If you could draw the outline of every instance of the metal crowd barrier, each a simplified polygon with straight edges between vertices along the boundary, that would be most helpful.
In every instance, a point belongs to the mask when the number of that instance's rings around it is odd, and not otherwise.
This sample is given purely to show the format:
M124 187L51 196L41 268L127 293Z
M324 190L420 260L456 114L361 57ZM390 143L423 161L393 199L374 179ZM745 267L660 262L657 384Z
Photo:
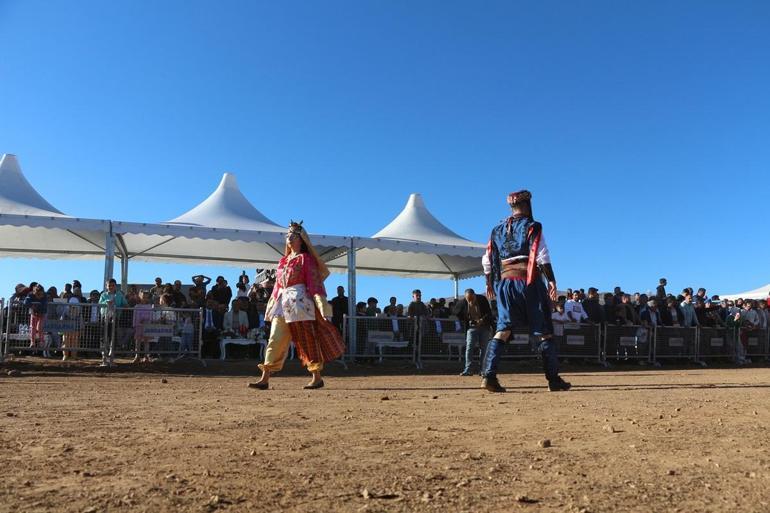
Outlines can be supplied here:
M697 327L679 327L657 326L654 331L654 337L653 360L656 361L660 359L684 359L697 360L698 338Z
M605 324L604 336L603 361L613 360L618 361L625 360L652 361L653 353L653 346L654 330L640 325L621 325Z
M416 367L420 367L418 356L418 319L403 317L393 317L345 316L343 322L343 336L346 341L350 340L351 330L355 330L356 340L356 352L351 352L350 344L346 344L348 353L344 357L353 361L357 358L376 358L381 362L385 359L409 359Z
M768 357L770 354L768 347L768 329L756 329L747 331L744 333L745 345L745 356L749 358L759 358Z
M701 327L698 329L697 348L696 352L698 361L704 362L708 359L734 359L736 355L736 332L734 328L718 327Z
M423 359L444 359L451 360L454 348L457 352L458 359L462 360L466 343L466 332L463 328L462 324L459 320L451 319L427 318L420 318L418 353L418 358L421 363Z
M601 324L588 323L566 323L560 326L554 325L554 338L557 343L558 353L558 357L571 358L579 358L594 359L598 362L601 361L602 353Z
M41 334L32 342L32 316L29 307L18 301L9 303L5 318L5 345L2 353L6 355L11 352L41 353L45 356L53 356L53 353L64 354L75 359L82 356L106 356L108 352L108 339L102 313L105 307L96 303L70 303L48 302L47 311L41 326Z
M153 355L158 356L168 356L201 358L201 343L203 336L203 310L198 308L168 308L147 305L147 308L139 305L131 308L121 307L109 309L104 313L110 339L110 356L131 356L148 358Z

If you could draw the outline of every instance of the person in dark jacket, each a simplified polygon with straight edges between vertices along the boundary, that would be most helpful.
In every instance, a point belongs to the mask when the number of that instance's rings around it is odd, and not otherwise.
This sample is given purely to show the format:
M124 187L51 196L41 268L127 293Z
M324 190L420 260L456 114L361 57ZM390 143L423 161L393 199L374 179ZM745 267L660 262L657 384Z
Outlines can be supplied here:
M665 308L660 310L661 322L666 326L681 326L683 323L683 313L677 304L676 300L672 295L667 299Z
M598 289L591 287L588 290L588 295L582 304L584 310L588 316L589 322L597 324L604 322L604 311L602 307L599 303Z
M472 376L473 355L475 351L479 360L481 355L481 343L489 340L493 320L491 308L486 297L475 294L474 290L470 288L465 291L464 297L455 304L453 312L463 324L466 331L466 343L465 364L462 376Z

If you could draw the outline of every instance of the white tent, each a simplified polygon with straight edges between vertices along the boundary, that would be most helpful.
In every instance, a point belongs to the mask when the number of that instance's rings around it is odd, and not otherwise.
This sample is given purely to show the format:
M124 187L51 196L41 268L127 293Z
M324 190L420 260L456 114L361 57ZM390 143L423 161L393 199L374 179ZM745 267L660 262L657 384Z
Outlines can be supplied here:
M121 257L123 281L126 280L128 260L264 267L274 267L283 254L285 228L273 222L256 209L241 192L234 175L225 172L219 185L209 197L187 212L169 221L162 223L113 222L113 230L116 235L118 251L127 258ZM350 237L311 235L313 242L323 258L330 259L347 250L350 245Z
M77 218L66 215L46 201L25 178L15 154L4 154L0 159L0 257L92 259L105 257L109 239L110 225L109 221Z
M748 291L740 293L727 295L720 295L720 299L727 299L734 300L739 298L746 299L767 299L770 294L770 284Z
M358 237L354 238L356 271L365 274L387 275L403 277L458 279L476 276L482 274L481 259L486 246L461 237L443 224L428 210L420 194L411 194L403 210L386 226L370 238ZM330 262L330 268L342 269L345 263L342 257Z

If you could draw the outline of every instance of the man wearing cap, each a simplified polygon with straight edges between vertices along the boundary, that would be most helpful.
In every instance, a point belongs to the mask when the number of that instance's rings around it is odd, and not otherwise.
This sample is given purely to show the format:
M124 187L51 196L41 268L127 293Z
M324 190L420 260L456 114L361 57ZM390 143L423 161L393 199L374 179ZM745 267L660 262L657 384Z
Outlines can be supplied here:
M530 334L540 341L538 349L543 358L545 374L550 391L566 391L572 386L559 376L556 346L552 338L551 302L557 299L556 283L548 249L542 234L542 225L532 219L531 192L523 190L509 194L508 203L512 210L511 215L493 228L485 255L482 260L487 286L487 297L491 300L497 298L498 319L495 336L488 343L484 357L482 373L484 377L482 387L491 392L506 392L497 379L497 365L506 343L510 340L514 329L528 326ZM543 276L548 283L547 288Z

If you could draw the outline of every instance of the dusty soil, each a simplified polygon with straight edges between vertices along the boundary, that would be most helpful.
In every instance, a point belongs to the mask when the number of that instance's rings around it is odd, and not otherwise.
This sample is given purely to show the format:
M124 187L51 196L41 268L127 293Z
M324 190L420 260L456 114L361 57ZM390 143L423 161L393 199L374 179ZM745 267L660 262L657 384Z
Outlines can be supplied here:
M548 393L534 366L500 377L509 393L494 396L479 390L479 377L458 377L449 366L441 373L415 375L407 368L331 368L324 390L303 391L307 378L296 366L273 379L271 391L257 391L245 388L253 365L235 364L210 367L198 375L198 363L164 367L153 364L138 371L126 364L104 374L91 362L68 365L42 364L30 357L5 364L0 377L0 511L48 511L192 511L470 511L593 511L770 511L770 368L666 370L629 368L607 372L588 367L564 374L575 386L569 393ZM21 375L8 376L7 369L17 369Z

